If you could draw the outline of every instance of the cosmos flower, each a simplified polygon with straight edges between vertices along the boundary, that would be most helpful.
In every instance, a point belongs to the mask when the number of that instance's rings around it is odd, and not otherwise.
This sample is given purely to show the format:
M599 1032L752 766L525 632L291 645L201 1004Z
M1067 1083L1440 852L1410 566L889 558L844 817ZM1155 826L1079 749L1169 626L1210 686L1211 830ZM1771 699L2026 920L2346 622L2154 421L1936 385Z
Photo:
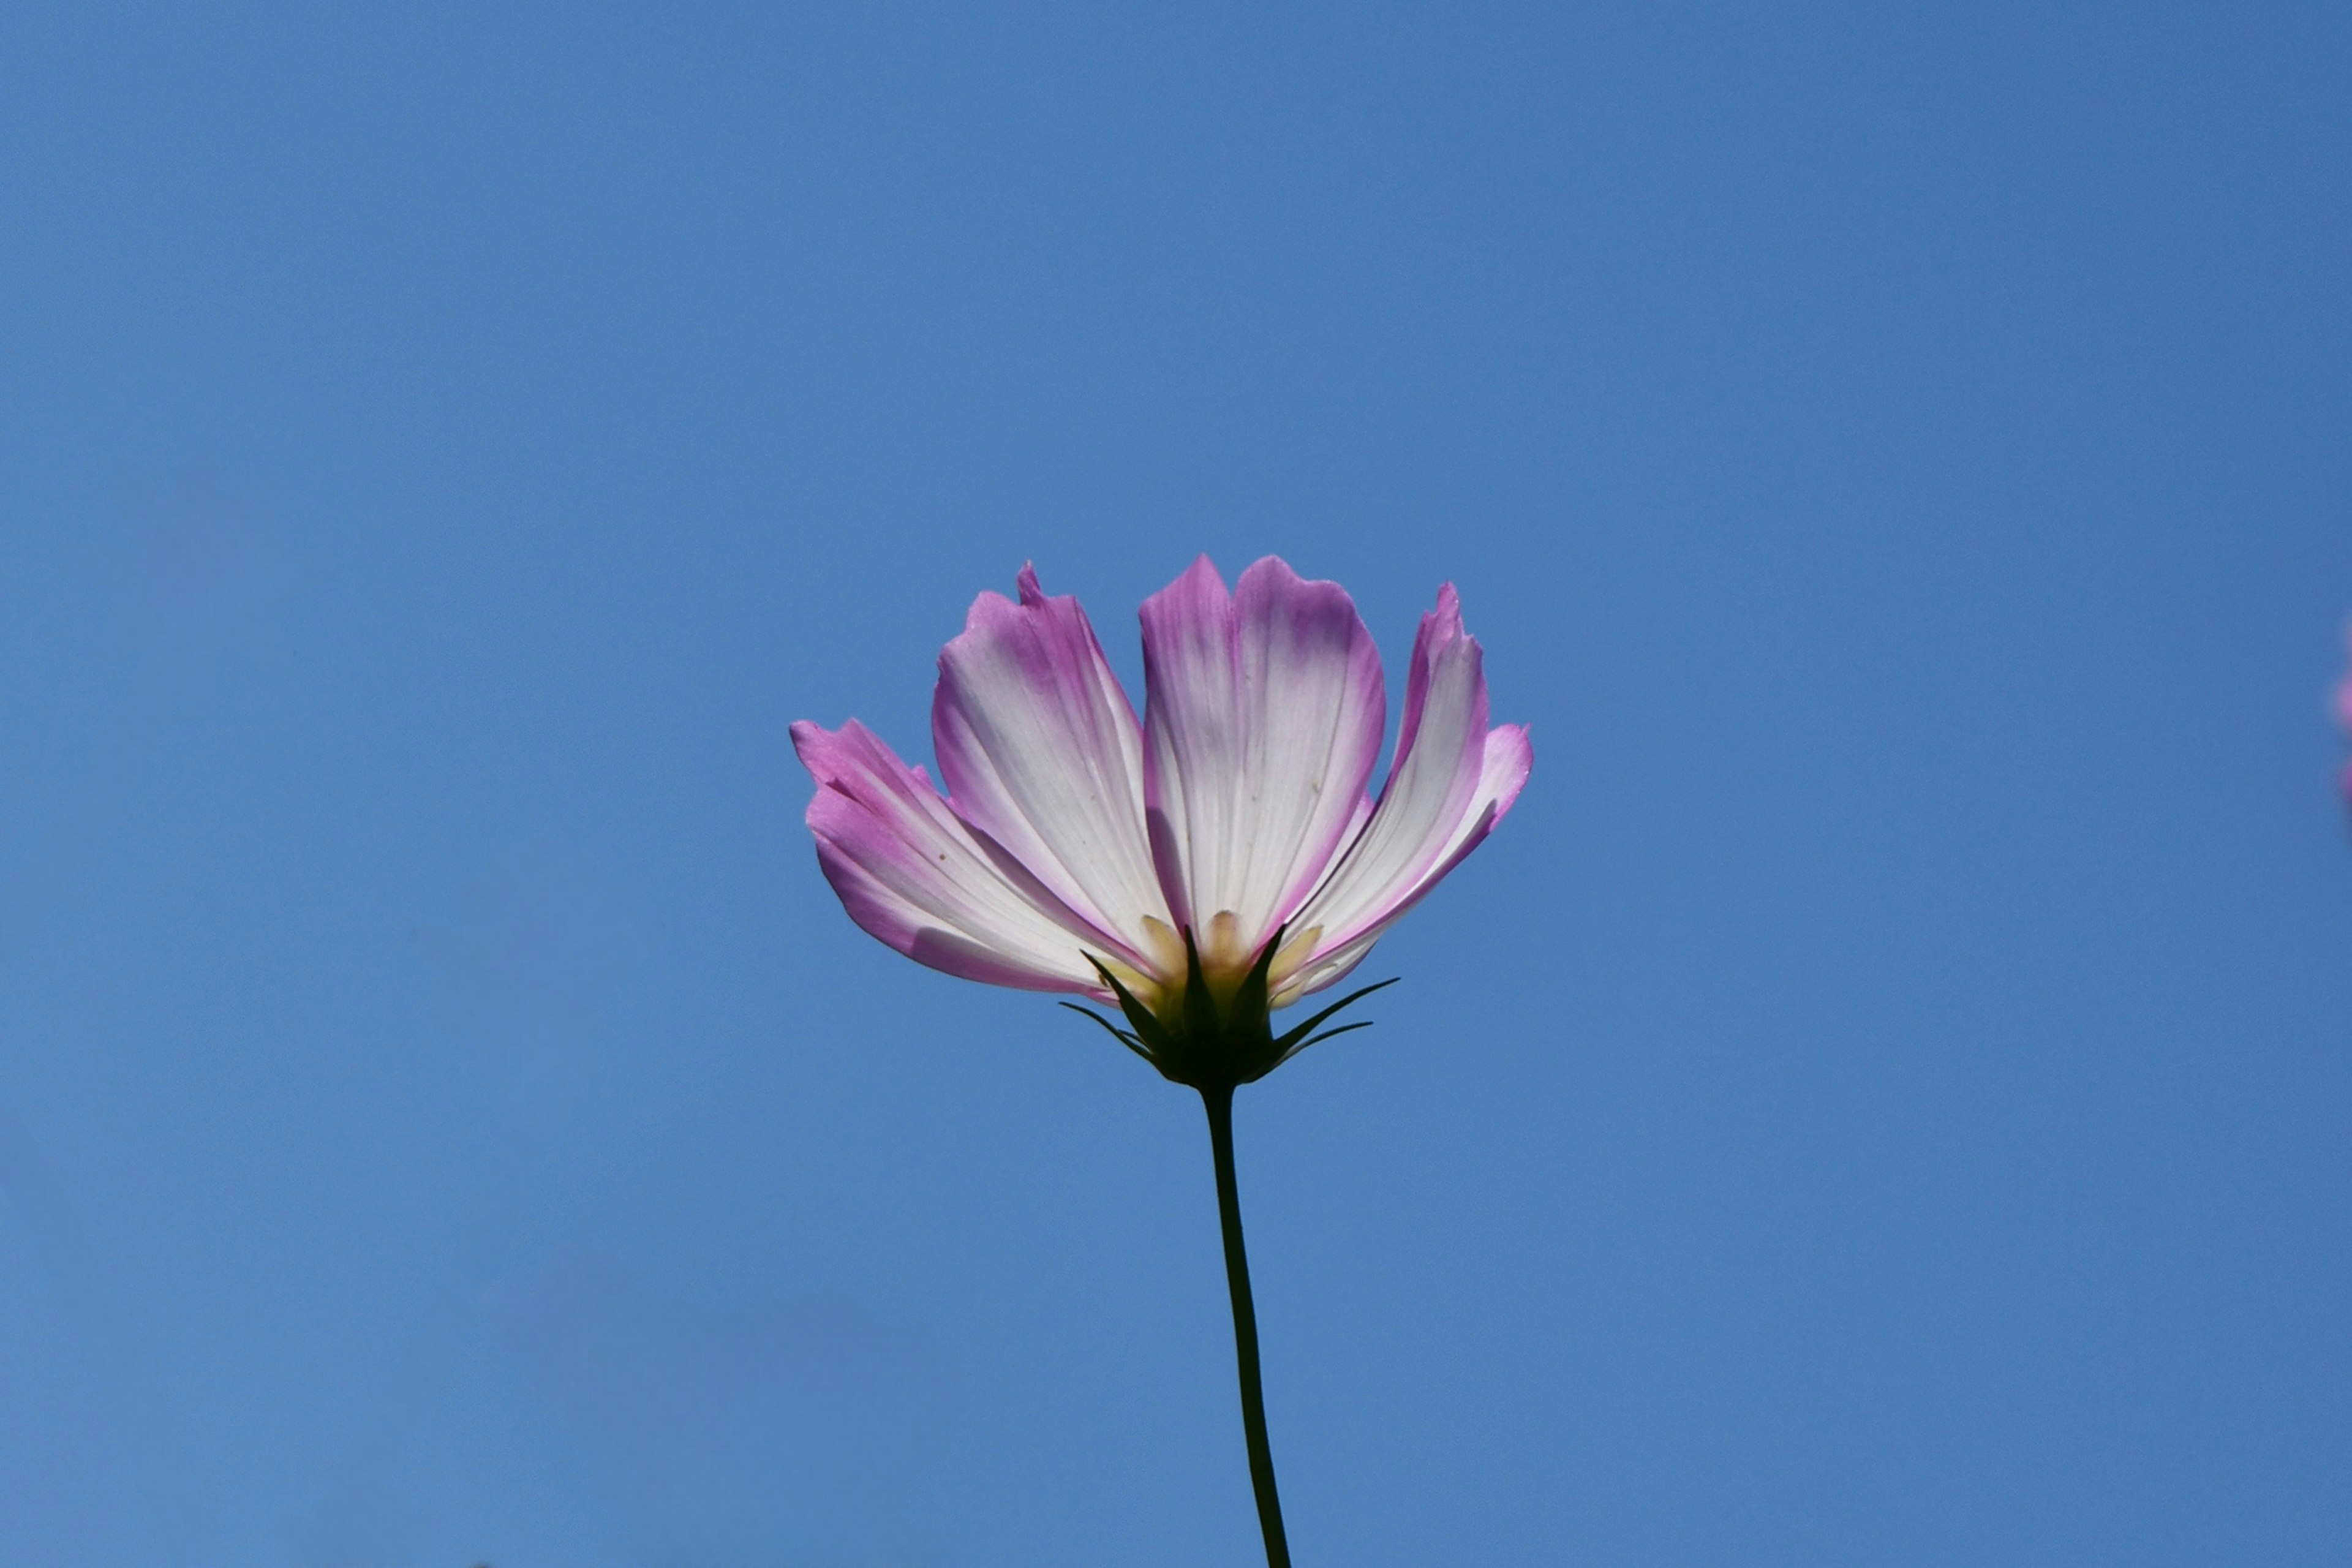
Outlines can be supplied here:
M1084 994L1121 1007L1129 1027L1113 1032L1174 1079L1249 1081L1314 1039L1308 1031L1273 1037L1265 1015L1345 977L1394 922L1472 851L1510 808L1530 770L1531 752L1524 726L1490 726L1479 645L1465 634L1451 584L1423 621L1412 657L1395 756L1377 800L1368 792L1387 714L1382 668L1373 640L1339 584L1302 579L1275 556L1248 567L1231 592L1206 556L1141 607L1147 701L1139 722L1075 597L1046 597L1031 568L1019 574L1017 602L984 592L940 657L931 734L947 796L856 720L833 731L803 721L792 739L818 786L806 816L824 874L858 926L920 963L986 984Z
M933 742L947 795L855 720L834 732L803 721L792 739L818 785L806 815L824 872L855 922L887 945L937 970L993 984L1082 994L1118 1006L1128 1026L1072 1003L1171 1079L1198 1089L1208 1112L1250 1470L1270 1568L1290 1564L1268 1439L1234 1154L1233 1093L1308 1045L1362 1024L1317 1029L1378 984L1357 990L1276 1036L1271 1012L1345 978L1391 925L1479 844L1512 805L1531 768L1526 728L1490 725L1479 646L1465 634L1450 584L1423 620L1408 674L1397 749L1377 801L1369 791L1387 710L1377 649L1345 592L1265 557L1229 589L1205 556L1141 607L1147 705L1139 722L1074 597L1049 598L1024 567L1015 602L984 592L941 655L932 712Z
M2335 689L2333 706L2337 721L2347 742L2352 742L2352 663L2347 663L2347 671ZM2352 806L2352 763L2347 763L2338 775L2338 787L2348 806ZM2347 653L2352 653L2352 628L2347 628Z

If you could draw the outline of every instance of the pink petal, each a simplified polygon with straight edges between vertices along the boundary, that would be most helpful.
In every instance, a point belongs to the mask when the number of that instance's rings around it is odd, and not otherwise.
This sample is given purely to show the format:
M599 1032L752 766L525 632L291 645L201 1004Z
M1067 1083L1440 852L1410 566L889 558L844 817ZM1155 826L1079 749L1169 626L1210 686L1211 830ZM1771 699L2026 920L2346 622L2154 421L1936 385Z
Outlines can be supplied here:
M1487 728L1488 703L1480 647L1462 628L1457 595L1450 584L1442 589L1436 609L1423 618L1414 650L1397 755L1378 806L1326 881L1293 919L1295 930L1318 929L1315 951L1277 993L1281 1001L1335 982L1368 952L1371 943L1475 847L1515 801L1532 763L1524 727Z
M1360 805L1386 716L1378 652L1348 595L1334 583L1303 581L1279 558L1265 557L1244 572L1232 595L1205 555L1141 608L1147 681L1145 795L1158 879L1177 918L1203 932L1217 914L1231 913L1239 950L1254 951L1319 882Z
M865 727L854 721L831 732L807 721L794 723L791 731L795 749L819 785L806 813L823 869L854 921L881 942L915 960L960 977L1027 989L1098 993L1100 985L1084 952L1115 952L1116 947L1003 856L992 855L951 813L919 769L909 768Z
M1454 831L1464 819L1479 776L1489 709L1479 646L1464 633L1456 594L1450 584L1441 590L1436 610L1423 618L1409 669L1407 696L1395 759L1377 808L1324 884L1300 912L1301 925L1321 927L1328 945L1337 946L1357 934L1407 892L1442 855Z
M1031 568L1019 577L1020 604L988 592L973 602L965 631L942 650L932 719L936 752L956 815L993 840L1056 896L1097 928L1120 936L1130 952L1147 943L1143 920L1169 921L1144 828L1143 763L1139 725L1075 597L1045 597Z
M1508 811L1531 771L1531 750L1526 726L1504 725L1488 731L1484 747L1482 773L1468 811L1433 867L1384 906L1370 923L1336 945L1321 940L1307 962L1277 988L1272 1002L1278 1007L1335 983L1353 968L1388 930L1470 854Z

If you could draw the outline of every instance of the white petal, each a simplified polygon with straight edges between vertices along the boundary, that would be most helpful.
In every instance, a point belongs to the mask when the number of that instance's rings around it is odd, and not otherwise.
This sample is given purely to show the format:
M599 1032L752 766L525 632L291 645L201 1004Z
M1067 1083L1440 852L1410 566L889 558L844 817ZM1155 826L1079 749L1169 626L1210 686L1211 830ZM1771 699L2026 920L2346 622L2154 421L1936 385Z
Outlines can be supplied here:
M1415 647L1397 755L1379 804L1325 881L1293 918L1294 930L1314 932L1314 946L1300 958L1277 963L1275 1002L1279 1006L1337 981L1363 958L1374 942L1480 842L1515 801L1531 766L1531 752L1524 726L1487 727L1488 705L1480 647L1463 630L1456 595L1450 584L1442 590L1436 609L1423 618Z
M1385 718L1378 653L1347 595L1334 584L1303 582L1280 560L1268 556L1247 570L1231 596L1205 557L1142 609L1147 681L1146 799L1153 853L1169 906L1205 941L1213 931L1235 949L1220 959L1246 958L1319 882L1360 808Z
M1407 699L1395 761L1377 807L1321 887L1298 912L1300 926L1321 928L1327 950L1349 942L1411 889L1441 856L1467 813L1479 776L1489 710L1478 645L1463 632L1455 594L1450 584L1442 590L1437 608L1422 621L1409 673Z
M1271 1004L1279 1008L1311 992L1328 987L1348 973L1393 924L1469 855L1509 810L1531 770L1531 752L1526 726L1504 725L1490 731L1485 741L1481 775L1467 813L1448 839L1439 858L1430 869L1385 904L1351 936L1344 934L1335 942L1319 942L1308 960L1276 987Z
M1018 605L992 593L981 595L971 608L965 632L943 649L933 709L934 743L954 809L1092 924L1120 938L1131 956L1149 947L1147 920L1169 921L1144 829L1143 768L1139 725L1076 599L1045 597L1032 571L1024 569Z
M870 934L917 961L962 977L1021 988L1102 994L1086 952L1110 954L1116 947L1014 864L988 851L950 811L920 770L908 767L854 720L834 733L805 721L793 724L792 740L819 785L806 813L824 871L854 921Z

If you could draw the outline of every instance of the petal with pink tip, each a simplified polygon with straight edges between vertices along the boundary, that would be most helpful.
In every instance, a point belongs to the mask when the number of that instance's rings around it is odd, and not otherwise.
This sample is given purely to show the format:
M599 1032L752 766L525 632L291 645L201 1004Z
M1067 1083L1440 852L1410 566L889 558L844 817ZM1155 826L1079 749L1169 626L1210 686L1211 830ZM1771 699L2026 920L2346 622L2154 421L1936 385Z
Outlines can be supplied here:
M953 815L919 768L909 768L864 726L853 721L835 732L804 721L791 727L794 747L818 785L806 813L824 872L855 922L882 942L923 963L961 977L1018 988L1100 994L1100 983L1085 956L1087 950L1113 954L1117 947L1002 854L994 854Z
M1453 828L1433 866L1410 884L1381 900L1370 915L1359 919L1352 935L1342 931L1336 941L1319 941L1310 958L1274 992L1273 1005L1283 1006L1339 980L1363 958L1381 936L1468 856L1507 815L1531 771L1532 753L1527 727L1507 724L1489 731L1484 740L1479 778L1463 819Z
M1316 948L1277 987L1277 1000L1286 1001L1335 982L1360 959L1379 935L1466 856L1510 807L1532 763L1524 727L1488 728L1488 700L1479 645L1463 629L1456 591L1447 584L1417 635L1396 756L1378 805L1328 877L1293 919L1296 929L1317 931Z
M1072 909L1134 951L1149 947L1146 919L1166 923L1170 915L1157 881L1145 829L1140 726L1075 597L1046 598L1032 568L1020 574L1018 605L991 592L974 601L964 633L943 648L933 707L933 741L954 812L1004 849Z
M1334 583L1303 581L1280 559L1268 556L1245 570L1231 595L1205 555L1141 610L1148 694L1145 730L1147 819L1160 885L1176 917L1201 933L1222 930L1240 954L1254 951L1320 881L1362 801L1386 716L1378 652L1347 594Z
M1479 776L1489 709L1479 646L1463 629L1456 592L1450 584L1442 588L1436 608L1423 618L1409 669L1406 702L1396 754L1378 806L1298 917L1300 926L1319 928L1328 946L1343 944L1373 922L1437 860L1466 812Z

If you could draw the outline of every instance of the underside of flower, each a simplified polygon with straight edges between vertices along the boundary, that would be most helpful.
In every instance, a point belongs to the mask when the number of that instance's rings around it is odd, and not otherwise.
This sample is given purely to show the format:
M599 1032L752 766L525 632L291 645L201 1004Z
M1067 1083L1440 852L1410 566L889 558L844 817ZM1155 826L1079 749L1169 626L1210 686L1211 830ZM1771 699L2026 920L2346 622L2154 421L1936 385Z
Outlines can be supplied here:
M1045 596L1032 569L1020 574L1018 601L983 593L941 657L931 724L944 793L854 720L835 731L803 721L792 734L818 786L807 816L824 870L856 922L881 941L932 968L995 984L1084 994L1121 1007L1129 1027L1109 1026L1172 1078L1248 1081L1315 1037L1271 1031L1269 1013L1346 977L1382 933L1468 854L1512 806L1531 765L1525 727L1489 724L1482 658L1449 584L1423 621L1412 654L1396 751L1377 798L1370 791L1388 701L1377 649L1345 592L1267 557L1250 567L1230 590L1205 556L1141 608L1147 701L1139 721L1075 598Z
M1096 960L1098 975L1116 998L1130 1027L1123 1030L1095 1010L1069 1002L1061 1005L1093 1020L1172 1081L1201 1089L1228 1089L1257 1079L1308 1046L1371 1024L1367 1019L1316 1032L1346 1006L1395 982L1388 979L1357 989L1277 1037L1271 1026L1272 976L1286 946L1279 928L1253 962L1229 984L1219 984L1187 930L1183 942L1186 971L1181 985L1156 985L1150 1002L1137 994L1105 961Z

